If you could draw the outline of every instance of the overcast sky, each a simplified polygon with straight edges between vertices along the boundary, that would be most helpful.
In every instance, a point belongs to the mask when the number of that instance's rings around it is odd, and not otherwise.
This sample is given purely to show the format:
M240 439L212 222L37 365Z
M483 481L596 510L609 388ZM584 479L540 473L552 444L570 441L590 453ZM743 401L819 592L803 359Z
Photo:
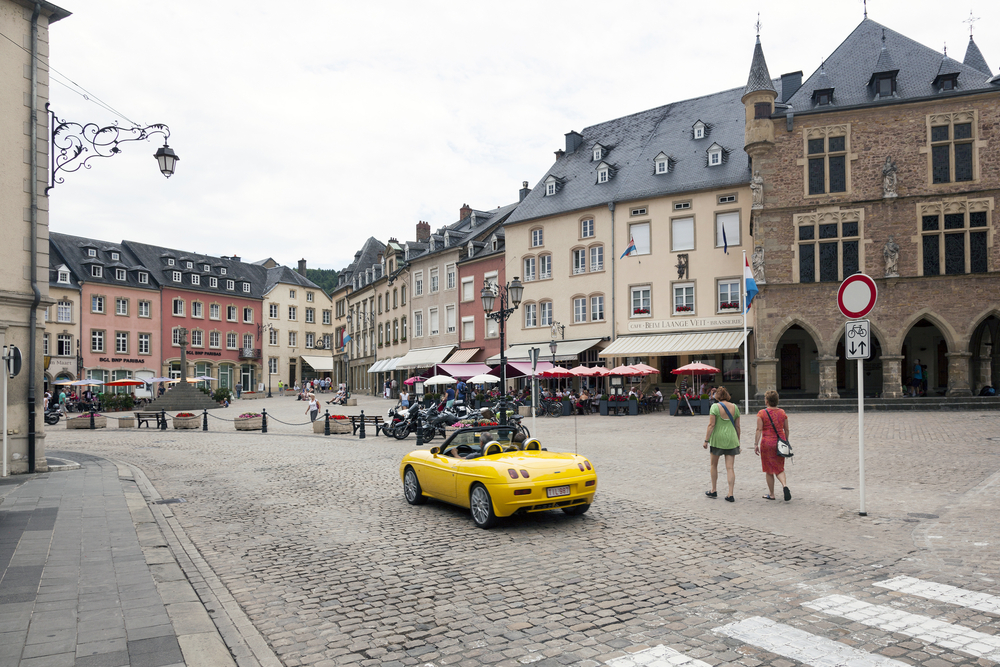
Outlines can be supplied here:
M417 220L428 220L434 229L455 221L462 203L484 210L514 202L524 179L533 188L551 164L566 132L675 101L746 84L759 10L763 48L772 76L801 69L808 77L864 17L861 0L818 2L652 1L499 2L317 1L303 3L203 0L140 2L129 0L55 0L74 14L51 28L51 62L62 81L71 80L138 124L167 123L173 132L169 143L181 158L175 177L163 179L152 156L160 142L128 144L121 155L69 175L50 195L51 229L114 241L129 239L215 255L235 254L250 262L269 256L292 267L302 257L314 268L343 268L367 237L413 239ZM1000 62L1000 3L975 0L973 5L915 0L869 0L869 17L922 43L962 60L968 42L970 9L975 10L977 43L995 73ZM117 118L68 86L52 83L51 100L55 113L66 120L107 124Z

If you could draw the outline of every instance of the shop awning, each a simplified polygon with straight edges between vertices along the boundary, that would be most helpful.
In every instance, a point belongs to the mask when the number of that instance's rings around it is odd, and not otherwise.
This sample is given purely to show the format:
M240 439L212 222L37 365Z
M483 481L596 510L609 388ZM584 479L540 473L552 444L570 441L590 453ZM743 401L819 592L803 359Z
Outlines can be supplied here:
M443 362L446 357L455 349L456 345L447 345L428 348L412 349L400 359L395 368L403 369L406 368L427 368Z
M480 348L476 347L475 348L463 349L458 349L448 358L447 362L448 364L459 363L467 363L475 354L479 352Z
M375 373L380 372L389 360L382 359L377 361L368 369L367 373Z
M576 361L579 355L593 347L603 339L594 337L593 339L570 340L557 340L557 346L556 361ZM549 350L549 341L534 343L513 345L507 351L505 355L508 362L530 362L528 350L533 347L540 348L539 359L552 360L552 356ZM486 364L493 365L500 363L500 355L499 353L487 359Z
M507 379L511 379L524 376L530 376L532 371L532 366L530 361L516 361L512 362L508 361L506 368ZM535 370L536 376L544 371L551 370L555 367L550 361L538 361ZM490 371L490 374L500 378L502 366L498 365Z
M402 357L395 357L385 361L385 365L381 368L381 372L388 372L395 371L397 367L399 361Z
M299 357L303 362L309 365L314 371L321 372L332 372L334 359L330 356L307 355L303 355Z
M712 331L689 333L642 335L628 335L619 337L607 347L600 351L598 357L660 356L688 354L733 353L739 351L743 341L744 332L740 329L731 331Z
M437 372L445 374L458 379L467 379L476 375L485 374L490 372L490 367L482 363L452 363L449 359L448 363L437 365Z

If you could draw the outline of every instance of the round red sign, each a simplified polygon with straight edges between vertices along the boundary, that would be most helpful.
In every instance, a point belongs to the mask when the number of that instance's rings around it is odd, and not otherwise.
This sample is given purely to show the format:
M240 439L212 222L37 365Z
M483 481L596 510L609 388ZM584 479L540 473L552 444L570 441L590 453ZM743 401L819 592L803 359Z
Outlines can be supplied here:
M838 305L842 313L850 319L858 319L863 317L871 311L877 300L877 288L873 279L864 274L854 274L845 279L838 290Z

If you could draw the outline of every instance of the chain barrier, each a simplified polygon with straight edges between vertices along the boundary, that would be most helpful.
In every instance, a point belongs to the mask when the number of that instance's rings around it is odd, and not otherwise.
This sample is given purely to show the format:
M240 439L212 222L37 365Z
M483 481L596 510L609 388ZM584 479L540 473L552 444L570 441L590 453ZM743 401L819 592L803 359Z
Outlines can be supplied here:
M89 418L92 420L99 417L118 419L123 418L134 418L135 412L143 412L142 411L131 411L127 413L105 414L99 412L83 413L75 417L66 416L66 420L80 418L84 419ZM239 418L229 419L220 417L205 410L202 415L193 414L194 417L202 417L204 421L202 430L207 431L207 417L211 417L219 421L234 423ZM263 415L265 423L273 420L284 425L293 426L308 426L314 423L312 421L300 423L293 423L280 420L265 412ZM175 416L160 412L165 419L171 419ZM319 416L316 421L323 420L324 416Z
M294 423L285 422L276 418L269 414L268 416L268 420L277 422L286 425L295 426L299 426L310 425L314 422ZM316 421L320 421L321 417L318 417Z

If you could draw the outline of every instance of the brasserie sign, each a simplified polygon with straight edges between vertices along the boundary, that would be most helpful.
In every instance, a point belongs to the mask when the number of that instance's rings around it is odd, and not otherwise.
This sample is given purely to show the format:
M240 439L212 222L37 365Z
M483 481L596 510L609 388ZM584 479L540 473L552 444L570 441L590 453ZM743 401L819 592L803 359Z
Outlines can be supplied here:
M732 316L706 317L688 317L663 320L636 320L628 322L628 332L639 332L650 333L660 331L690 331L704 329L742 327L743 323L742 314Z

